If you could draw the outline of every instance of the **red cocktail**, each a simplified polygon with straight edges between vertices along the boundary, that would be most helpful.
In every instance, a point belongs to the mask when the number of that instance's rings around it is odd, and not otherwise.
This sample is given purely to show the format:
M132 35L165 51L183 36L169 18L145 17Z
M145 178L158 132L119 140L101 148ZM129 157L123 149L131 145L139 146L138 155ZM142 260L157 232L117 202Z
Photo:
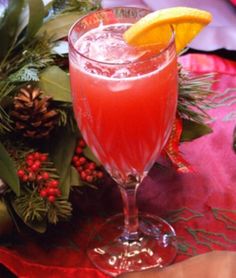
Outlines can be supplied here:
M157 266L162 266L171 262L175 254L175 235L172 227L163 220L155 216L139 217L135 202L135 196L138 186L147 173L165 144L171 130L176 111L177 99L177 69L174 36L170 38L168 45L155 45L151 47L135 48L127 45L123 39L123 34L132 24L149 12L134 8L117 8L110 10L104 10L90 14L77 22L72 28L69 35L70 51L70 70L73 105L76 119L79 127L87 143L109 173L119 185L124 203L124 230L120 231L120 217L116 217L103 227L107 234L107 238L90 249L88 253L92 261L101 269L107 273L114 275L127 271L139 270ZM109 237L114 237L111 243Z

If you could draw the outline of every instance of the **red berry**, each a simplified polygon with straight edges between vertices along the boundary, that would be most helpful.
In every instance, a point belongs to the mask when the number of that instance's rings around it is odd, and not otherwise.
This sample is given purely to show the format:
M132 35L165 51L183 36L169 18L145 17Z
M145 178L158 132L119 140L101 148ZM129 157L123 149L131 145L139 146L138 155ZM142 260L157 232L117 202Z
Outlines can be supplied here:
M51 203L54 203L56 198L54 197L56 196L51 195L48 197L48 201Z
M61 196L61 191L59 189L55 188L54 190L54 194L57 196Z
M22 178L22 179L24 182L28 181L28 177L25 173L23 177Z
M35 164L40 167L41 167L41 161L39 160L37 160L33 163Z
M31 159L27 159L26 162L27 165L31 167L34 163L35 162Z
M23 177L25 173L24 170L20 169L17 171L17 175L20 177Z
M38 180L36 181L40 181L39 182L43 180L43 179L42 175L38 174L36 178Z
M89 175L86 177L86 181L90 183L93 181L93 177Z
M97 177L100 179L101 179L105 176L104 175L102 171L98 171L97 173Z
M79 157L76 155L75 154L72 158L72 162L74 162L78 161Z
M80 166L76 168L79 173L83 171L83 167L81 166Z
M30 181L34 181L35 179L35 174L32 172L31 171L28 175L28 180Z
M86 145L85 141L82 139L80 139L78 143L78 146L84 148Z
M94 162L90 162L88 165L88 169L91 170L95 170L96 168L96 164Z
M31 169L30 167L31 171L35 172L36 171L40 168L40 165L34 163L31 167Z
M47 191L45 190L41 190L40 192L40 196L44 198L47 196Z
M77 146L75 151L77 155L78 154L80 154L84 151L83 150L80 146Z
M92 173L93 172L89 169L86 169L85 172L87 175L91 175Z
M43 179L46 180L50 179L49 178L49 176L48 172L42 172L41 174Z
M48 195L55 195L55 188L48 188Z
M79 159L80 165L82 165L86 163L87 161L88 160L84 157L80 157Z
M45 154L40 154L39 160L42 162L46 161L47 159L47 155Z
M33 155L33 157L35 160L40 159L41 155L39 152L35 152L31 155Z
M77 168L78 167L82 164L78 161L80 160L78 160L74 162L74 164Z
M28 154L26 157L26 160L34 160L34 156L32 154Z
M86 175L85 171L82 171L80 174L82 180L86 180L87 174Z
M58 180L53 179L49 182L49 186L52 187L57 187L59 184Z

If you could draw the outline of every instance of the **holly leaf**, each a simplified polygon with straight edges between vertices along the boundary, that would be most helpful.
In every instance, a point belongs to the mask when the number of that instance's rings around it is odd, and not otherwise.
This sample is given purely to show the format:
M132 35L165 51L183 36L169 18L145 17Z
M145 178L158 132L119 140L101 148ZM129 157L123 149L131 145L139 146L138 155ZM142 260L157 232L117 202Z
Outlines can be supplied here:
M30 189L26 188L21 190L21 194L18 198L11 196L10 200L9 201L11 202L11 206L16 214L23 222L26 225L30 228L36 231L36 232L43 233L46 231L47 227L47 209L46 205L45 200L38 195L38 192L32 191Z
M7 208L6 204L1 200L0 201L0 233L0 238L2 234L7 234L7 232L11 231L11 230L13 223L10 215Z
M95 155L93 153L89 147L86 147L83 151L84 155L89 159L97 164L98 166L102 164L100 162Z
M195 139L208 134L212 132L212 129L208 126L204 124L195 122L193 121L184 119L183 122L183 131L181 137L181 141L183 142L187 141L191 141Z
M46 95L53 97L54 100L57 101L67 102L71 102L70 83L68 74L57 66L52 66L50 67L49 67L41 73L39 79L40 79L39 83L39 87L44 91Z
M62 196L64 197L68 197L69 195L70 183L70 174L71 162L73 154L75 149L77 136L72 131L65 127L66 128L61 128L57 134L56 135L57 141L53 137L52 140L51 145L49 149L50 149L50 156L60 176L60 188L62 192Z
M33 37L37 32L42 25L45 11L44 10L44 4L42 0L28 0L29 8L29 19L26 38L29 39Z
M75 167L71 166L70 169L70 185L73 186L81 186L84 184L81 181L80 176L78 172Z
M3 181L8 184L8 185L14 192L18 197L20 194L20 185L19 178L18 178L15 165L8 153L2 144L0 142L0 179L1 177Z
M71 185L72 186L83 186L83 183L82 183L79 175L76 169L72 166L70 167L69 167L65 177L63 181L61 182L60 187L62 195L64 198L68 199L70 192Z
M62 196L63 197L67 199L68 199L70 191L71 184L70 169L71 168L67 168L67 171L64 177L64 178L60 183L60 188Z
M18 1L13 0L9 0L8 7L5 12L5 14L3 18L0 23L0 36L1 40L0 49L0 60L3 59L8 52L12 47L15 42L19 22L24 2L24 0L16 0Z
M40 29L37 35L42 36L40 35L45 35L45 32L54 41L67 37L70 27L84 14L81 12L69 12L71 13L67 13L59 15L45 23L43 25Z
M31 229L39 233L45 233L47 229L47 224L46 217L41 221L24 221L24 216L23 216L21 211L18 206L17 207L15 200L17 199L12 199L11 202L11 204L16 214L26 226L27 226Z
M47 223L46 219L42 221L28 222L24 222L28 227L37 232L42 234L46 232L47 228Z

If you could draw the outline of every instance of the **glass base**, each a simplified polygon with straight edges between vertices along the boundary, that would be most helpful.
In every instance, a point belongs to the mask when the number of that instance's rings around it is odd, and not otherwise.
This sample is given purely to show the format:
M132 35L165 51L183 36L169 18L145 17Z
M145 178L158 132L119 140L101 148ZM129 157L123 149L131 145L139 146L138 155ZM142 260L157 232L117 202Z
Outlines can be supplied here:
M94 236L89 244L88 255L93 264L99 269L109 275L114 276L125 272L140 271L156 267L160 269L174 261L177 251L176 236L173 228L166 221L159 217L147 214L139 214L139 227L138 236L132 240L127 240L127 236L124 236L123 229L124 218L122 214L118 214L108 219L98 232Z

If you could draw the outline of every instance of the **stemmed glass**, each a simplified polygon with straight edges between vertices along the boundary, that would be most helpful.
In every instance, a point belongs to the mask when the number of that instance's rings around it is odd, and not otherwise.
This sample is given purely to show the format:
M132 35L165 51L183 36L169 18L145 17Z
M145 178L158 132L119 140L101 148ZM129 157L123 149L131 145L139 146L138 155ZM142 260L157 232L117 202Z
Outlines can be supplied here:
M128 46L122 39L123 32L142 17L150 12L144 9L123 7L106 10L102 10L91 13L80 19L74 24L69 33L69 53L71 86L74 114L79 127L84 139L112 177L117 183L120 190L123 202L123 214L117 215L107 220L91 241L88 251L88 255L92 262L101 270L113 276L125 272L142 270L154 267L162 267L172 262L176 254L176 243L174 230L166 221L155 215L139 214L136 204L136 193L140 184L154 163L165 144L169 136L176 113L177 97L177 68L174 35L171 29L169 41L164 45L155 45L139 48Z

